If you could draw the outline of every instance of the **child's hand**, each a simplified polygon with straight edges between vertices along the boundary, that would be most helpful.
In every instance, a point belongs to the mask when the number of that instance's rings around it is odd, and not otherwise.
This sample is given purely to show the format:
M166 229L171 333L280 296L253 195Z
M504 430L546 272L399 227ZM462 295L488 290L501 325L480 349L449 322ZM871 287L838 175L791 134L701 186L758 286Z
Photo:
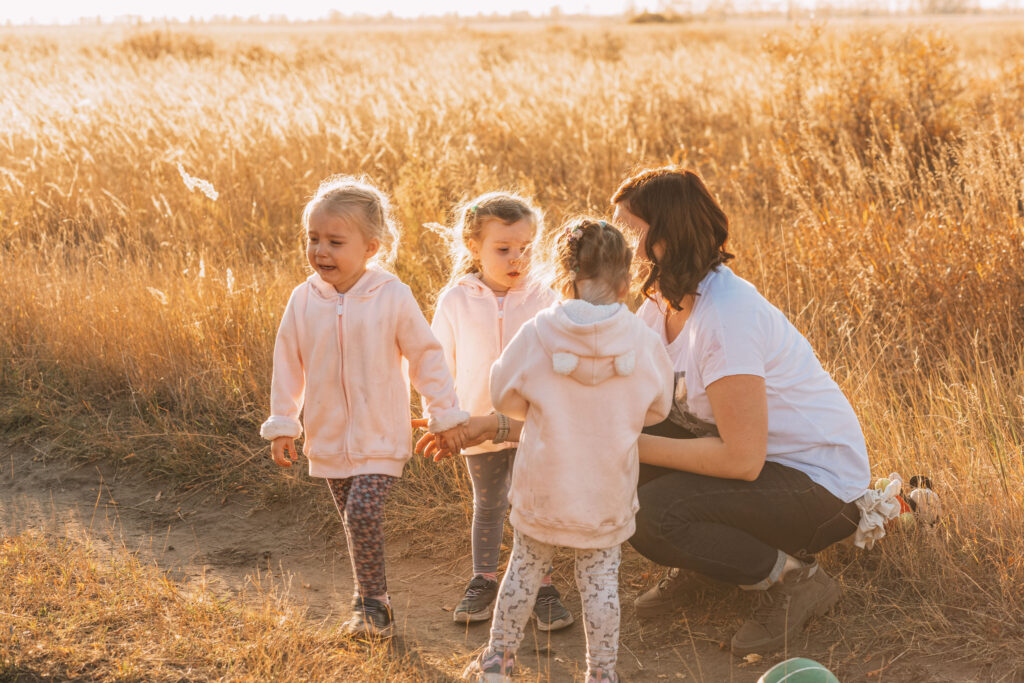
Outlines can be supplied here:
M294 439L290 437L278 437L272 440L271 454L274 461L279 467L291 467L293 462L298 460Z
M493 414L489 415L471 417L468 423L455 429L464 429L464 438L460 445L460 449L477 445L493 438L496 427L496 420ZM447 457L457 454L458 450L450 449L446 444L443 434L438 434L427 432L417 440L414 450L416 453L432 459L436 462ZM413 429L427 429L428 419L412 419L412 425Z
M466 446L469 439L468 431L465 425L459 425L438 434L444 445L444 448L454 454L458 453Z
M444 441L440 435L430 432L426 432L423 436L418 439L414 449L417 454L422 454L425 458L429 458L436 462L454 455L445 445Z

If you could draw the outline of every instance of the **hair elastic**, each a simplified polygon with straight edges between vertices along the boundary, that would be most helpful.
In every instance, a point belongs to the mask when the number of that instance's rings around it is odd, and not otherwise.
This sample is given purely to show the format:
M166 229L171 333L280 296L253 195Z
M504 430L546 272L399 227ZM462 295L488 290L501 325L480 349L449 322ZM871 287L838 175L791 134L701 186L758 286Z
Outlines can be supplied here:
M578 251L579 247L579 241L583 235L583 229L579 227L567 228L567 240L570 252L570 268L569 277L570 281L575 281L580 270Z

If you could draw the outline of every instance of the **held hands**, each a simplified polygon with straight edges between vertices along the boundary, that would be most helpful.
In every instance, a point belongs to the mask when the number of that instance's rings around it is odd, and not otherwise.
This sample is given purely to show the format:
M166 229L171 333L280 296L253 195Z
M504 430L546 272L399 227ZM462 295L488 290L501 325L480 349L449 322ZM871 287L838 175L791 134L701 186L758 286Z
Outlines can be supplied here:
M293 438L284 436L273 439L271 447L271 454L274 461L279 467L291 467L293 462L297 462L298 458L295 443Z
M459 425L436 435L443 441L445 449L453 453L457 453L461 451L468 439L468 432L465 425Z
M477 445L492 438L497 428L495 415L473 416L466 424L439 434L428 432L419 438L415 446L415 452L435 461L458 454L461 449ZM427 429L428 419L413 419L412 423L413 429Z

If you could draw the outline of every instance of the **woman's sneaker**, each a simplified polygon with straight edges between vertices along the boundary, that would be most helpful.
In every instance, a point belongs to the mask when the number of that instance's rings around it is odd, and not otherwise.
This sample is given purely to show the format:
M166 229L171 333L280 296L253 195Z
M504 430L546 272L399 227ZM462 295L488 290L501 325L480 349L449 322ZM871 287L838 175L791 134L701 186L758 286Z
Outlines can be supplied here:
M468 623L488 620L492 617L494 604L498 591L498 582L478 575L471 580L466 588L464 596L453 612L453 621L460 623Z
M741 656L751 653L768 653L782 648L796 637L801 629L812 616L820 616L832 608L839 599L841 592L840 586L815 563L798 570L787 573L782 580L758 595L758 602L750 619L746 621L732 638L731 649L734 655Z
M487 657L486 651L472 661L465 669L462 674L462 679L478 683L511 683L514 667L514 654L495 653Z
M344 625L345 632L352 635L367 635L386 638L393 635L393 612L389 604L376 599L359 597L355 600L351 617Z
M725 585L696 573L682 570L678 568L671 568L667 573L655 586L636 598L634 604L637 615L643 617L649 617L667 613L686 604L702 593L714 589L724 587Z
M562 629L572 624L574 619L571 613L561 602L558 590L551 584L541 586L532 612L536 620L538 631L550 631Z

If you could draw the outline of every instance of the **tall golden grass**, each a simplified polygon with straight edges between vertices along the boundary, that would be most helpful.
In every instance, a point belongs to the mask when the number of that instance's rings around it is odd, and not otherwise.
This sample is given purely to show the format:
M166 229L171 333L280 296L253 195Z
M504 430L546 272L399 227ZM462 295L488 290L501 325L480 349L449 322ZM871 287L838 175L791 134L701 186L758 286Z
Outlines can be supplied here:
M636 167L677 162L701 171L731 217L736 267L804 331L861 416L876 473L930 474L946 511L938 527L887 538L872 565L828 555L848 587L847 623L880 644L934 647L970 661L1004 661L1012 672L1024 671L1024 518L1024 116L1023 30L1019 25L977 22L938 25L841 25L531 26L492 31L466 25L398 30L311 27L248 33L214 30L0 32L0 162L0 358L0 430L11 440L47 439L57 450L89 457L132 458L189 486L245 486L261 496L292 495L289 480L274 474L255 433L267 405L273 335L288 292L305 275L297 216L319 179L335 172L362 173L391 193L406 231L396 269L428 311L446 275L438 240L421 224L443 220L455 201L483 191L511 186L536 196L552 225L573 211L607 214L609 194ZM398 510L466 515L465 492L455 469L413 465L395 502ZM185 183L192 176L210 182L215 194Z

